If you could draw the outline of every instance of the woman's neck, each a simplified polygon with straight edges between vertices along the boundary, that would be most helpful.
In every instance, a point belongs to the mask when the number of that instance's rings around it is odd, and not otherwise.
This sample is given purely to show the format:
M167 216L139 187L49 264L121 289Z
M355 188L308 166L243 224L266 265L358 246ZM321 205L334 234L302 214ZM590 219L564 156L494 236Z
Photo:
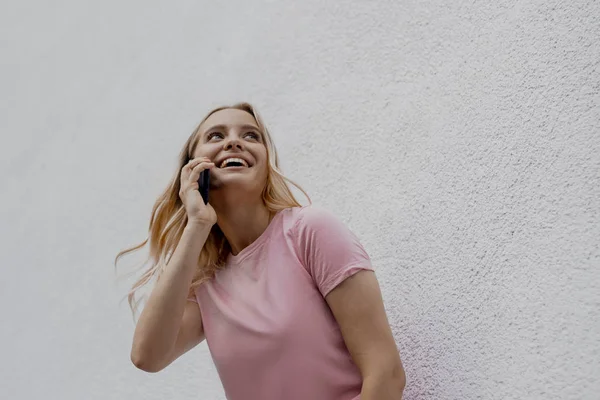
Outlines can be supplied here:
M248 204L226 207L215 207L217 214L217 223L230 245L233 255L237 255L245 248L254 242L267 228L274 214L268 211L262 202L255 204Z

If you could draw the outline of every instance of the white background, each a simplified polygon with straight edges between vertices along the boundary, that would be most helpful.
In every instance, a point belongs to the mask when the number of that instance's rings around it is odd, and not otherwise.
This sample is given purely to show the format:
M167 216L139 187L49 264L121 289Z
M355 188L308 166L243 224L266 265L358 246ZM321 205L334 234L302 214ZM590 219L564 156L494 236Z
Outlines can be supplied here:
M144 239L153 202L174 174L178 152L197 123L211 107L243 100L253 102L264 116L279 149L284 171L307 190L315 203L334 211L361 239L377 268L389 317L408 376L407 399L597 399L600 388L600 135L600 3L593 1L293 1L3 1L0 12L1 52L0 233L0 315L0 396L4 399L224 399L222 388L204 343L157 375L137 371L128 360L134 322L123 298L132 279L117 280L136 260L127 258L115 274L112 262L117 251Z

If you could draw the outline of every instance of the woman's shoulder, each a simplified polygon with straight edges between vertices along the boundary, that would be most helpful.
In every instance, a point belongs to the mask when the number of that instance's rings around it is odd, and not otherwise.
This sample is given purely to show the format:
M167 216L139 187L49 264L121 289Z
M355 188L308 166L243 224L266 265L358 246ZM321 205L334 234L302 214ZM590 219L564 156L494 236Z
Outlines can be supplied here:
M332 212L325 207L313 204L289 208L282 211L287 226L291 229L295 231L306 229L318 229L323 226L327 226L332 224L336 225L341 223L340 219Z
M285 209L281 211L287 219L293 219L294 221L301 220L309 220L314 218L325 217L332 217L334 216L332 212L322 206L314 204L307 204L309 205L290 207Z

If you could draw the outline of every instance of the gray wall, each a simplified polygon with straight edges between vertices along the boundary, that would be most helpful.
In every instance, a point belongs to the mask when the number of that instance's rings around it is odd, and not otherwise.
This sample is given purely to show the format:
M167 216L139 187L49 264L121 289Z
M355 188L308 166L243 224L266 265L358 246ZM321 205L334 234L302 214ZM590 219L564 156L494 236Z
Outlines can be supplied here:
M331 209L359 235L376 266L393 330L408 374L407 399L596 399L600 390L600 269L600 112L600 5L594 1L452 1L337 1L129 2L58 1L4 2L0 14L2 44L0 148L2 278L0 282L1 327L0 394L7 399L223 399L222 389L204 343L158 375L139 372L128 362L133 323L126 302L119 303L132 279L118 280L111 262L116 251L145 237L151 206L174 172L178 152L192 129L210 107L239 100L255 102L273 131L286 172L309 192L315 203ZM125 258L119 275L144 256Z

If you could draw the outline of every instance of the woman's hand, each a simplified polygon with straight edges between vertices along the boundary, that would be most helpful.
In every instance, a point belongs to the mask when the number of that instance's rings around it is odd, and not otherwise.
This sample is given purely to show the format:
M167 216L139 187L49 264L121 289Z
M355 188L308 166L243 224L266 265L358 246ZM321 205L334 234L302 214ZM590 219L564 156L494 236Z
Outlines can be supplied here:
M211 227L217 222L217 216L215 210L208 202L205 206L202 196L199 191L199 187L198 180L202 171L206 169L211 169L216 165L206 157L199 157L191 160L182 168L180 176L180 188L179 195L185 207L188 219L188 223L204 225Z

